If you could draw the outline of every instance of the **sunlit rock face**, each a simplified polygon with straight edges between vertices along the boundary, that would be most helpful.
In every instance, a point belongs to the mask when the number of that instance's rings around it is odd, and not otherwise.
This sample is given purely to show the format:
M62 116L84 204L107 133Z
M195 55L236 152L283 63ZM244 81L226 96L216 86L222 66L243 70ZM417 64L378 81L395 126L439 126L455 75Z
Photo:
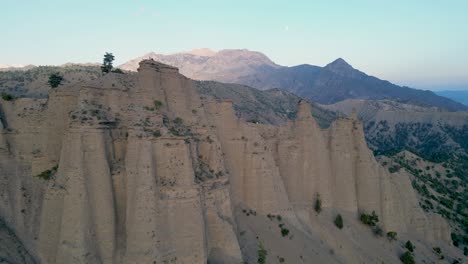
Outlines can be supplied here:
M379 215L381 227L386 231L394 231L403 237L418 239L429 245L437 243L448 249L449 227L442 219L425 214L419 206L407 175L389 173L379 166L365 142L361 122L354 118L336 120L329 129L321 129L311 115L309 103L300 102L296 120L280 126L248 123L236 117L231 101L220 102L199 96L191 80L178 73L178 69L152 60L142 60L137 73L127 74L111 73L93 81L59 88L50 92L48 99L19 99L9 102L1 101L0 166L0 215L15 233L31 256L39 263L237 263L254 262L260 243L269 250L269 260L273 261L278 256L285 256L293 263L310 263L314 259L331 263L343 261L353 263L397 260L398 255L386 252L393 245L373 246L364 254L360 248L367 246L360 240L377 239L357 233L369 231L357 220L360 213L374 211ZM279 216L295 237L281 238L278 228L269 215ZM347 218L347 231L338 234L331 220L338 212ZM324 211L319 216L313 209L318 196ZM321 250L299 252L299 244Z

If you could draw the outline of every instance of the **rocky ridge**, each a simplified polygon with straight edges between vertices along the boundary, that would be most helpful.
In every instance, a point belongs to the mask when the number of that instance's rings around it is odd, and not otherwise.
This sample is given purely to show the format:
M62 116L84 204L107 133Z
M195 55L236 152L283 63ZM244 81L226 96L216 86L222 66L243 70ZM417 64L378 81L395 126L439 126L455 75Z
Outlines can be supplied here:
M441 247L451 257L461 257L458 251L449 246L449 226L440 216L423 212L406 174L390 174L378 164L365 142L362 124L355 116L337 119L326 129L320 128L313 117L308 103L300 101L296 119L278 126L245 122L237 117L230 101L218 101L200 97L192 81L179 73L178 69L152 60L143 60L136 74L108 74L93 81L63 87L50 91L48 99L21 98L13 101L2 101L0 112L0 215L16 234L33 257L42 263L207 263L237 263L257 260L261 248L269 252L266 256L268 263L284 258L293 263L325 262L329 263L396 262L402 250L398 245L373 236L358 220L360 213L377 212L382 230L397 232L401 239L413 239L418 246L417 260L432 260L438 257L431 253L433 246ZM331 221L339 213L344 217L347 226L340 232ZM319 198L323 209L319 215L314 210L314 204ZM283 239L273 221L278 221Z

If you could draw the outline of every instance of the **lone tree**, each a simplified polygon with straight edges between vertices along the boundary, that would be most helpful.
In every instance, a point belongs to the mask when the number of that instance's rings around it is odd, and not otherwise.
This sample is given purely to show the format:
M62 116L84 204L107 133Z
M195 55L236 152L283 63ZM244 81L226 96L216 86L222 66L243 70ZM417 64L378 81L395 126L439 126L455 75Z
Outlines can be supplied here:
M112 64L114 60L114 55L111 53L106 52L104 56L103 63L101 67L102 72L104 73L108 73L112 70L113 66Z
M49 76L48 84L53 88L54 88L58 87L61 83L63 79L63 77L58 73L54 73Z

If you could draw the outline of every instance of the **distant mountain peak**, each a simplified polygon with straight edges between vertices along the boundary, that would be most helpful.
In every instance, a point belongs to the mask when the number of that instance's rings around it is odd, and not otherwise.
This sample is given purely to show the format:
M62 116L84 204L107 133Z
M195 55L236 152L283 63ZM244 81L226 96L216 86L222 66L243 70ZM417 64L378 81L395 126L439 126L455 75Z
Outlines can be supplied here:
M197 48L199 49L194 49L189 51L185 51L181 53L188 54L199 56L211 57L217 54L217 51L212 50L208 48Z
M324 67L324 69L334 73L342 76L355 77L362 75L363 73L355 69L348 63L343 59L342 58L338 58Z
M337 59L325 66L325 68L334 69L355 69L352 66L343 59L341 58L337 58Z

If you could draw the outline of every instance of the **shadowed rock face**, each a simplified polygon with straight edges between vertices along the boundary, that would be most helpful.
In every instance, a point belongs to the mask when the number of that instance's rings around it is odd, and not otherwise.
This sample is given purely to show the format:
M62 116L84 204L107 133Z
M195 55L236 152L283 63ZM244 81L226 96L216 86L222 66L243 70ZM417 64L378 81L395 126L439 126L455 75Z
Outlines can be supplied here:
M420 209L407 176L398 174L389 175L375 160L365 143L361 123L355 119L338 119L327 129L321 129L312 117L309 103L300 102L296 120L280 126L273 126L247 123L237 118L229 101L220 102L200 98L191 81L178 73L178 69L152 60L143 60L136 74L110 74L91 82L60 88L51 92L48 99L20 99L0 104L3 119L0 136L0 215L15 232L31 255L43 263L207 263L238 263L255 260L258 243L264 242L270 252L269 261L283 254L296 263L305 258L331 263L345 261L350 263L384 261L397 261L397 254L388 255L384 246L362 253L360 239L374 239L365 236L361 237L350 231L363 229L356 220L360 212L378 212L383 230L398 232L401 236L439 244L448 251L448 226L442 219L426 214ZM335 227L324 224L312 210L318 193L323 203L323 217L341 213L348 216L350 234L336 234ZM269 214L280 215L296 237L271 243L279 232L266 229ZM316 252L310 251L290 256L301 245L324 249ZM336 248L336 253L328 254L330 248ZM339 246L336 241L337 237L343 240Z

